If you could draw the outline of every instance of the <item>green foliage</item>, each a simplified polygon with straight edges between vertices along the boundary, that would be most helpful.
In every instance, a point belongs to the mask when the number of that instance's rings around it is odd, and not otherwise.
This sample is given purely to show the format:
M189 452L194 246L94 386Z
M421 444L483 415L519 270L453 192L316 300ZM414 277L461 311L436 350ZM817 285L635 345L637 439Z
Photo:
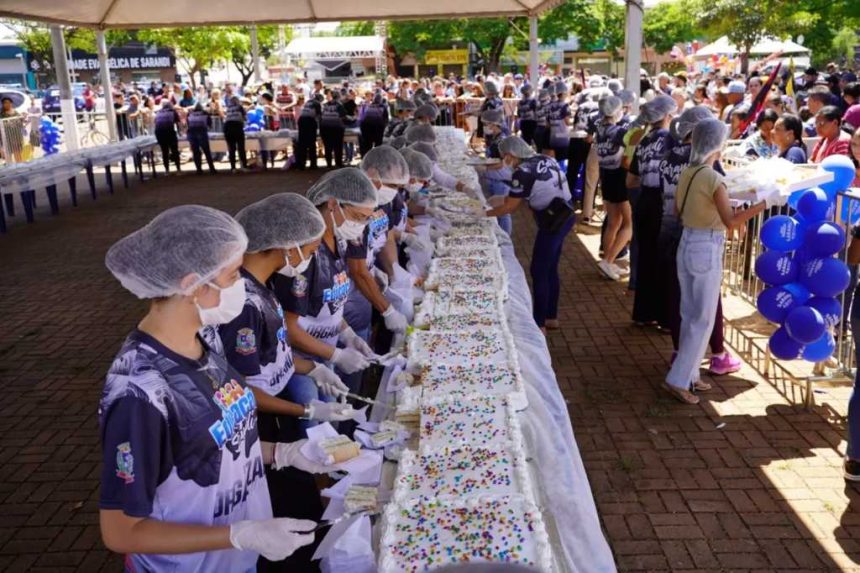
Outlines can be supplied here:
M336 28L335 33L336 36L370 36L375 34L374 22L368 21L357 21L353 22L346 22L342 23Z
M232 54L232 49L236 41L234 31L227 27L185 27L173 29L158 29L142 30L138 32L138 38L144 42L172 48L176 56L178 62L190 76L192 85L196 87L195 74L210 67L214 62L228 60Z
M251 52L250 27L242 26L224 27L229 54L228 59L236 66L242 77L241 86L246 85L253 73L253 60ZM258 44L261 58L266 59L271 55L278 42L278 27L274 25L257 25L257 32ZM287 43L291 37L292 28L285 28Z
M645 9L643 25L643 35L645 44L660 53L670 52L674 45L691 41L702 37L702 32L695 17L694 5L688 0L667 0Z
M854 47L860 42L857 33L854 29L848 27L844 27L835 35L832 41L833 52L837 59L845 58L846 61L852 61L854 57Z

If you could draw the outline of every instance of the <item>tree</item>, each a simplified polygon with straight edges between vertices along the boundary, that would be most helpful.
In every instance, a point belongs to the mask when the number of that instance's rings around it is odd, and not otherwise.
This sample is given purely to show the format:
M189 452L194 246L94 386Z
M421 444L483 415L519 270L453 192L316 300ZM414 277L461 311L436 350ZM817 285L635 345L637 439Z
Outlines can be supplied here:
M369 36L374 35L375 31L374 22L368 21L356 21L354 22L346 22L341 24L336 28L335 33L336 36Z
M835 35L832 41L833 50L836 58L845 62L852 62L854 59L855 47L858 43L858 36L856 31L852 28L844 27Z
M229 46L229 59L236 67L242 78L241 86L245 86L253 74L254 64L251 52L250 27L230 27L225 29ZM274 25L261 25L256 28L260 55L263 59L268 59L278 42L278 28ZM287 35L287 41L291 33L291 28Z
M688 42L702 37L702 32L695 18L692 3L687 0L667 0L645 9L643 25L644 44L651 47L658 53L665 53L671 51L676 44Z
M700 15L700 23L714 36L727 36L730 42L741 49L742 73L747 73L748 69L750 52L753 46L774 30L769 26L774 20L773 16L779 4L779 0L761 0L754 2L747 0L699 0L697 10Z
M138 38L142 41L152 44L169 47L173 49L177 61L189 75L193 87L196 87L195 74L207 69L215 62L228 59L231 54L231 42L235 41L227 27L186 27L174 29L151 29L138 32Z

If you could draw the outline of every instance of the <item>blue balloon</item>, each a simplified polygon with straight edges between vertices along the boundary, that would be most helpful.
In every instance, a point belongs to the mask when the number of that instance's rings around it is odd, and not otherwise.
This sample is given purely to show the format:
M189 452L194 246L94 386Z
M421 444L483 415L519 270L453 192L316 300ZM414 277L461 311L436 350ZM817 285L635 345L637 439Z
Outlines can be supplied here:
M845 222L849 225L856 225L860 220L860 200L856 199L849 200L847 197L843 197L841 209L841 220Z
M824 191L818 188L813 188L804 192L800 197L797 204L797 209L804 219L810 222L816 222L825 220L830 204L830 199Z
M843 261L832 258L813 258L801 266L799 274L800 282L809 289L812 294L823 297L834 297L844 291L850 282L850 271Z
M826 327L824 319L820 313L815 309L807 306L799 306L788 313L784 325L789 335L798 342L805 345L814 342L820 338L825 331Z
M769 249L780 251L793 251L803 244L803 235L799 233L799 224L797 220L791 217L784 215L777 215L769 218L762 226L760 234L761 242Z
M845 244L845 231L839 226L830 222L813 223L807 230L805 234L805 246L810 254L820 257L829 257L839 252Z
M783 286L775 286L766 288L758 295L756 305L760 313L768 320L781 325L790 311L801 304L806 300L800 292L796 294L787 288L789 285Z
M795 297L799 304L804 304L807 300L811 298L812 294L810 292L805 286L798 282L787 284L782 287L789 292Z
M803 346L792 338L788 333L784 327L780 327L771 336L769 342L769 347L772 354L775 358L783 360L793 360L798 358L803 350Z
M817 362L825 360L831 356L835 349L835 341L833 335L829 332L825 332L819 339L803 348L802 353L803 359L812 362Z
M770 250L761 254L757 259L755 265L755 271L757 276L766 283L770 285L782 285L795 281L798 273L798 266L791 254L775 250Z
M832 172L834 176L834 180L828 183L822 184L819 186L832 200L837 192L846 190L851 184L855 176L855 167L852 160L846 155L831 155L823 160L820 164L821 168L827 171Z
M838 299L834 298L818 297L816 296L806 301L805 305L818 311L822 316L827 327L830 328L834 327L840 323L842 319L842 305Z

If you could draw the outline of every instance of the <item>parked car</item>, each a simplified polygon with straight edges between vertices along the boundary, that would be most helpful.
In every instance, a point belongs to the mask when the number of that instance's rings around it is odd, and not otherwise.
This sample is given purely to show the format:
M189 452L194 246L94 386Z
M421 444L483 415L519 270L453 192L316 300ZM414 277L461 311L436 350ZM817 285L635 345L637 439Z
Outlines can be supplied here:
M59 87L55 85L47 89L42 99L42 109L43 113L52 114L57 114L61 113L60 100L60 92ZM83 95L86 83L73 83L72 87L75 110L79 112L83 111L85 107L85 103Z

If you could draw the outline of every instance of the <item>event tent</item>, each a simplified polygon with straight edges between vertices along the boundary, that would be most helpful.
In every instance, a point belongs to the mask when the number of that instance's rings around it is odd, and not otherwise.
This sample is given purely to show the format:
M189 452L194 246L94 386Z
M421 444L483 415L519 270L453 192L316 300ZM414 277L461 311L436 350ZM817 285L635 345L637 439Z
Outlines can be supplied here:
M309 60L337 60L363 58L373 58L385 54L384 38L380 36L366 36L336 37L310 37L296 38L290 41L285 50L285 54L294 57Z
M764 38L753 46L750 53L753 55L769 55L778 52L785 54L804 54L809 53L809 49L790 40L781 40L773 38ZM707 58L716 55L724 55L731 56L739 54L742 50L730 43L726 36L722 36L714 42L705 46L697 51L693 57L698 59Z

